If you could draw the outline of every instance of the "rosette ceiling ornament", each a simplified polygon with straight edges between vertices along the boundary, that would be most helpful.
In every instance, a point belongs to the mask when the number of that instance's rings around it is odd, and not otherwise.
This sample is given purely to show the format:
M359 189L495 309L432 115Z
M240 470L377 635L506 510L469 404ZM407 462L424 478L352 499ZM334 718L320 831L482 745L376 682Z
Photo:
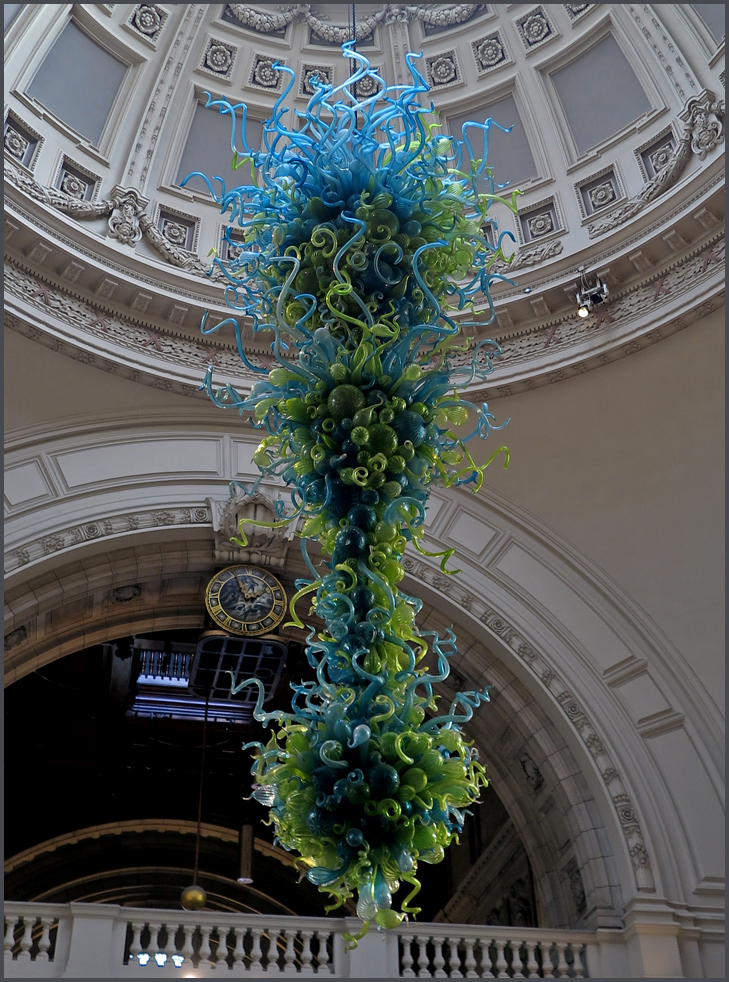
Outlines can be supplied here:
M206 335L231 327L244 365L258 376L248 396L213 382L211 365L204 385L216 406L235 409L265 433L253 458L261 474L248 493L254 494L263 479L279 479L291 489L291 510L278 500L273 522L241 521L239 543L246 545L244 525L281 527L295 520L310 578L299 581L290 608L292 625L304 629L296 604L307 596L324 629L308 628L307 658L314 678L295 687L291 712L265 712L259 679L233 679L234 687L259 686L255 718L275 731L268 743L253 742L256 799L269 807L280 845L301 855L309 880L334 897L333 910L356 892L358 916L388 928L419 911L411 903L418 890L417 863L438 863L463 826L465 809L476 801L487 774L460 730L489 691L459 692L448 709L439 713L433 687L447 678L457 639L416 627L421 601L400 591L406 545L439 559L446 574L453 550L432 553L423 548L423 524L431 485L481 487L485 466L508 451L501 446L480 466L466 445L500 428L486 405L469 403L458 390L489 375L499 345L463 335L477 322L452 318L457 310L468 314L476 297L491 304L490 283L503 278L503 233L492 246L481 233L488 206L497 199L515 211L515 192L505 201L484 160L492 121L464 123L461 140L441 135L418 99L429 91L412 55L406 56L412 84L388 87L349 41L341 50L356 66L350 78L336 88L314 78L314 93L296 125L286 126L283 100L295 82L292 69L276 65L289 81L264 128L264 151L253 150L246 139L246 105L208 98L208 105L231 117L233 166L252 176L249 183L227 190L222 177L204 177L230 223L244 230L244 245L229 261L213 260L227 281L226 298L235 315L201 329ZM238 317L251 318L254 332L270 332L275 367L265 371L248 362ZM307 540L319 542L325 565L321 576L307 555ZM375 95L357 100L361 80L373 80ZM484 158L475 160L469 135L484 141Z

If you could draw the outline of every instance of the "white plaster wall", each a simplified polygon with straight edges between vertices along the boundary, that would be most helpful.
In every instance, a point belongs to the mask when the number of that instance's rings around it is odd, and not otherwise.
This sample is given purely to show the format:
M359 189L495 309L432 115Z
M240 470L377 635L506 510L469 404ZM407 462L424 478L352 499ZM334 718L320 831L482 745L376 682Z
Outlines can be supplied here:
M511 423L496 437L509 446L512 456L508 472L491 467L484 482L552 527L615 579L666 633L714 701L724 710L724 315L721 309L693 326L636 355L570 380L492 402L491 408L500 421L511 416Z
M97 414L148 406L151 415L157 410L169 412L178 407L189 408L193 403L192 399L132 382L109 373L103 373L82 363L63 356L12 331L6 329L4 340L5 367L4 374L4 408L6 437L10 438L20 429L48 422L50 427L67 418L86 416L90 420ZM215 408L202 398L194 402L202 416L215 413Z

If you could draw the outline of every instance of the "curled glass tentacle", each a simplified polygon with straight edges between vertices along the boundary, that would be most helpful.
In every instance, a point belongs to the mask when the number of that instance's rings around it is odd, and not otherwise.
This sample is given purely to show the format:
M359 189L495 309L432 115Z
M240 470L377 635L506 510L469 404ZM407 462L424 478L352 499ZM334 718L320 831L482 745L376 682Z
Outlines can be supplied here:
M461 397L458 390L489 377L501 348L479 335L485 323L451 316L481 300L494 320L490 284L507 278L493 271L508 231L489 244L481 227L494 200L516 211L515 196L501 198L485 159L492 120L464 123L461 139L439 134L418 98L429 90L412 53L405 56L412 83L389 87L349 41L342 54L355 63L355 72L337 87L313 77L313 95L294 127L286 127L284 100L296 80L292 68L275 64L287 82L263 130L263 150L251 149L245 105L208 97L208 105L230 116L233 170L251 174L251 182L227 189L223 178L204 179L239 238L227 234L227 258L212 263L225 274L229 317L201 329L206 336L232 327L239 356L254 378L249 394L214 384L212 364L202 385L217 406L235 409L263 434L253 459L260 473L248 494L264 480L280 480L291 489L291 510L278 501L273 523L242 519L237 541L244 544L246 526L277 528L292 522L310 578L298 579L290 605L290 625L304 630L304 599L324 628L308 627L306 658L315 678L293 685L292 712L265 711L261 681L251 677L233 687L258 687L254 718L275 731L268 742L246 744L253 752L254 798L268 807L279 845L300 855L312 882L334 898L332 910L356 894L358 915L386 929L417 913L418 862L437 863L462 829L466 807L476 802L487 775L460 730L490 691L458 692L445 715L436 715L437 688L449 675L456 635L419 630L415 622L423 602L400 591L407 543L426 556L440 558L443 573L455 550L428 548L424 525L432 486L481 486L484 468L507 448L501 447L479 465L466 445L501 428L488 408ZM250 318L250 331L270 339L273 368L261 367L247 354L240 316ZM320 575L306 552L308 539L318 541L326 566ZM483 132L484 153L476 159L466 130ZM378 91L361 100L357 93L365 79ZM407 884L406 896L395 910L400 884Z

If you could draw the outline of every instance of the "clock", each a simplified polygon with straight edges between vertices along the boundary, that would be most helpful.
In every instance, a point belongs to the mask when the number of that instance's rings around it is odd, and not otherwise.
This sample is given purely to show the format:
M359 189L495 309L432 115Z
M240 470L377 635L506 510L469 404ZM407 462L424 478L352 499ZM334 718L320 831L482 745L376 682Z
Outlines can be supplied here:
M240 564L221 569L210 581L206 589L205 600L207 609L215 623L230 633L243 636L255 636L269 633L283 620L286 610L288 598L279 580L266 570L254 566Z

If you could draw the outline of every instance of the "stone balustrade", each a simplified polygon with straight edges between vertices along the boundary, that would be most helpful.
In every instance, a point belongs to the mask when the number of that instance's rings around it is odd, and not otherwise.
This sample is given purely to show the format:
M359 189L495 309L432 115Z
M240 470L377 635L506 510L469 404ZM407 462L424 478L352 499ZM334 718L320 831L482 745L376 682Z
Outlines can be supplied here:
M466 978L519 977L598 977L597 938L592 932L467 925L405 923L400 930L381 933L372 928L355 949L348 951L344 935L358 933L362 921L350 918L315 918L127 908L103 904L36 904L7 902L5 908L4 976L22 978L216 977L222 969L233 977L284 975L384 978L431 977Z

